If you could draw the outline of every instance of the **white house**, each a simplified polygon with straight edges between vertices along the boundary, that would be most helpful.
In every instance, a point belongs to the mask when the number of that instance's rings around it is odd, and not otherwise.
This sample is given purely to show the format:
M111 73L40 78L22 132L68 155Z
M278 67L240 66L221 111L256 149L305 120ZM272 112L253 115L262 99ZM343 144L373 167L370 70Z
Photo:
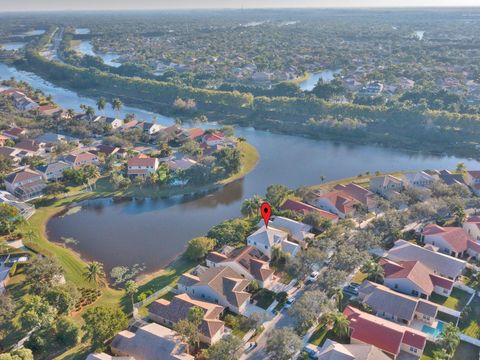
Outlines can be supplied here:
M7 191L22 200L25 201L41 196L46 185L41 174L37 172L27 168L11 174L5 177L4 182Z
M270 226L268 228L263 225L259 229L249 236L247 238L247 244L255 247L261 252L268 257L271 258L271 252L274 247L278 247L285 252L289 253L294 257L300 249L300 245L296 243L289 241L288 238L289 234L286 232L275 228Z
M158 124L150 123L144 123L143 128L144 132L150 135L152 135L158 133L166 127Z
M463 228L472 239L476 241L480 241L480 216L472 216L465 221L462 226Z
M99 163L97 155L93 154L89 152L80 152L82 153L74 154L70 154L65 157L65 162L66 162L72 166L72 167L77 168L87 165L94 165Z
M135 177L139 176L143 177L147 176L152 173L156 172L159 166L159 162L157 158L152 158L144 154L141 154L128 160L127 169L127 175L131 177Z
M382 196L386 198L389 198L403 189L403 184L402 180L394 176L390 175L385 175L381 176L377 176L370 179L369 185L369 189L373 192Z
M269 222L269 226L288 232L292 239L301 244L304 245L307 240L313 239L315 235L311 232L312 226L285 217L279 216L272 216ZM264 220L260 220L259 226L262 226Z
M465 255L476 257L480 257L480 244L471 238L467 232L462 227L444 227L434 224L429 224L423 229L422 234L423 240L425 244L430 244L436 246L442 252L455 257L461 257Z
M45 165L39 166L35 169L44 176L42 177L47 181L56 181L62 178L63 176L63 172L67 169L73 168L72 167L72 165L67 163L63 161L58 161Z
M438 177L430 175L424 171L414 173L404 174L402 178L403 181L405 186L408 186L420 188L429 188L433 185L434 181L438 179Z

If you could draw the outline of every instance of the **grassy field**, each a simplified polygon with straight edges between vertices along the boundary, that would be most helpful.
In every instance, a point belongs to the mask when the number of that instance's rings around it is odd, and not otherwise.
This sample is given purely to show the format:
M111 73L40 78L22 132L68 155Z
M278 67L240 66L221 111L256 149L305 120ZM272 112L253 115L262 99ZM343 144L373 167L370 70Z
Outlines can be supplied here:
M455 310L462 311L471 296L472 295L455 287L449 297L444 297L434 293L430 297L430 301L434 302L441 305L448 307Z

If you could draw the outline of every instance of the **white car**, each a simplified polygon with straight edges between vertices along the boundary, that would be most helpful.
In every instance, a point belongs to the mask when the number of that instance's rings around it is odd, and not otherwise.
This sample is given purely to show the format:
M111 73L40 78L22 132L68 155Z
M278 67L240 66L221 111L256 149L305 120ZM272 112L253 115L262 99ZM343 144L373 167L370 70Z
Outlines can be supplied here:
M315 282L318 279L319 273L318 271L316 271L312 272L307 278L306 281L307 283L311 282Z
M284 306L284 308L290 308L292 306L296 299L293 297L289 297L291 298L288 298Z

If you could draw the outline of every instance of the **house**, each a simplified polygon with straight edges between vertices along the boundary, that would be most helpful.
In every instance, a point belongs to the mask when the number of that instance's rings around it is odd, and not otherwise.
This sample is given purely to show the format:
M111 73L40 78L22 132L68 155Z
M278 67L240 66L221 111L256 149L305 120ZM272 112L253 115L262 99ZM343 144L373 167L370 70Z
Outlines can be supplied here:
M300 213L306 215L313 212L319 214L321 217L334 223L338 222L339 217L335 214L322 210L303 202L291 199L287 199L280 208L282 210L289 210Z
M376 315L385 319L401 323L409 326L415 318L428 324L432 324L437 316L438 308L436 304L426 300L413 297L394 291L387 287L370 281L364 281L360 288L358 297L361 302L373 309Z
M356 208L362 206L360 202L348 194L341 190L336 190L328 192L322 193L316 190L313 194L312 199L309 199L309 203L314 206L324 210L335 214L341 218L354 215Z
M29 219L35 212L35 207L21 201L17 198L8 192L0 190L0 203L5 203L16 208L19 212L25 219Z
M428 188L432 187L433 184L436 179L437 178L429 174L424 171L420 171L420 172L405 174L402 177L405 186L409 186L419 188Z
M379 262L384 271L384 285L394 290L410 295L423 298L428 299L433 292L443 296L448 297L453 289L454 281L450 279L441 276L434 273L420 261L404 261L396 262L383 258Z
M397 193L399 193L403 188L403 184L402 180L394 176L390 175L385 175L381 176L377 176L370 179L369 186L370 191L384 197L388 199Z
M464 231L468 234L470 238L475 240L476 241L480 241L480 216L470 216L462 225Z
M134 333L127 330L122 331L114 337L110 345L111 352L115 355L126 357L130 356L137 360L194 360L193 356L187 354L188 346L180 341L176 332L163 326L153 323L151 323L140 328Z
M308 345L304 348L311 358L318 360L390 360L392 359L375 346L367 344L341 344L327 338L325 342L321 347L310 344L306 344Z
M377 82L372 82L367 85L367 86L363 88L361 92L363 95L374 96L378 96L383 91L384 87L385 86L381 83Z
M216 267L228 266L234 270L243 277L250 281L255 280L261 288L269 287L272 283L274 270L269 267L268 258L263 255L260 251L253 246L247 246L227 251L219 252L213 251L208 254L206 258L206 265L211 268Z
M140 127L139 122L140 121L135 120L131 120L125 123L121 126L120 130L124 132L130 130L135 129ZM142 123L141 128L143 128L143 124Z
M478 197L480 194L480 173L479 169L474 171L467 171L466 176L465 174L467 184Z
M466 262L451 256L432 251L428 249L406 241L404 240L397 240L394 245L394 247L389 250L386 257L394 261L420 261L432 271L432 272L444 277L455 280L461 275L466 267Z
M375 316L364 312L349 306L343 311L349 322L349 331L351 344L367 344L375 346L394 359L406 353L406 358L411 358L411 355L415 356L414 359L422 356L426 343L426 336L419 331L407 327Z
M34 155L38 156L44 153L45 153L45 143L38 142L35 140L24 139L19 142L15 145L15 148L20 149L26 151L32 155Z
M13 100L15 107L19 110L24 111L28 111L39 108L39 105L33 100L27 96L23 93L18 91L15 91L12 95Z
M213 132L203 136L202 141L202 143L206 144L208 146L214 146L221 145L225 142L225 137L223 133L221 132Z
M47 105L43 106L40 106L35 109L39 114L48 117L58 116L62 113L62 109L56 106L52 105Z
M46 186L46 185L41 174L37 172L27 168L26 169L7 175L4 179L6 190L23 201L27 201L40 196L43 195L43 190Z
M177 135L177 139L179 142L192 141L196 140L204 135L205 131L203 129L199 128L193 128L189 129L186 129L182 131Z
M120 357L112 356L108 354L104 353L92 353L87 356L86 360L136 360L136 359L130 356L124 356Z
M187 294L181 294L176 296L170 301L163 299L157 300L150 305L148 309L148 313L149 319L155 322L168 327L172 327L181 320L188 319L189 312L192 307L197 307L202 311L203 317L199 326L200 336L200 341L207 344L212 345L222 338L224 334L224 322L219 319L224 310L222 306L217 305L207 302L193 299Z
M374 193L354 183L350 183L346 185L340 184L337 185L333 188L336 190L342 191L362 204L365 209L372 210L376 209L375 197Z
M167 167L170 169L174 171L181 170L186 170L197 164L197 161L187 157L182 157L184 158L171 160L166 162Z
M52 133L46 133L44 134L39 136L34 140L40 143L51 144L65 143L69 141L68 137L65 136L60 134Z
M178 288L180 292L184 292L194 298L207 301L218 304L235 313L240 314L244 312L250 299L250 294L245 291L250 282L244 278L230 267L226 266L222 267L207 268L183 274L178 281Z
M24 156L28 156L28 153L23 154L23 151L20 149L10 147L2 146L4 147L0 147L0 156L2 156L6 158L11 158L12 162L16 164L19 163Z
M261 252L269 258L271 258L272 248L277 247L283 251L288 253L292 256L296 255L300 249L300 245L296 243L289 241L288 238L289 234L287 232L277 229L273 227L266 227L263 224L259 229L249 236L247 238L247 244L255 247Z
M128 160L127 167L127 175L133 177L142 176L140 177L145 177L154 172L158 169L159 163L158 158L152 158L144 154L139 154L139 155Z
M97 148L98 153L101 153L105 155L105 157L116 155L120 149L121 148L110 145L100 144L102 145L98 145Z
M82 153L74 154L70 154L65 157L65 161L72 166L72 167L77 168L87 165L95 165L99 163L98 158L96 155L89 152L80 152Z
M150 123L145 123L143 127L143 131L149 135L152 135L158 133L163 129L166 128L163 126L158 124Z
M444 182L445 184L449 186L454 185L459 185L466 186L465 180L462 174L454 174L447 170L442 170L440 171L436 171L436 174L440 180Z
M22 137L26 136L27 132L28 131L24 128L18 127L13 127L9 129L3 131L3 135L11 139L16 140L17 140Z
M63 177L63 172L67 169L71 169L72 165L67 163L63 161L58 161L45 165L39 166L35 169L40 173L41 173L45 181L57 181Z
M107 124L111 126L113 130L114 130L118 129L124 125L124 121L121 119L116 118L112 117L98 116L95 118L94 118L93 122L99 122Z
M306 241L313 239L315 235L311 231L313 226L305 224L304 223L280 216L272 216L269 221L268 225L281 230L286 231L295 242L297 242L303 246L306 246ZM261 226L265 223L262 219L258 225Z
M480 254L480 244L473 240L463 228L459 227L444 227L434 224L429 224L423 229L422 233L423 243L433 245L439 248L439 251L455 257L461 257L465 255L473 256L478 258Z
M0 147L6 146L5 145L6 143L9 138L8 137L1 134L0 135Z

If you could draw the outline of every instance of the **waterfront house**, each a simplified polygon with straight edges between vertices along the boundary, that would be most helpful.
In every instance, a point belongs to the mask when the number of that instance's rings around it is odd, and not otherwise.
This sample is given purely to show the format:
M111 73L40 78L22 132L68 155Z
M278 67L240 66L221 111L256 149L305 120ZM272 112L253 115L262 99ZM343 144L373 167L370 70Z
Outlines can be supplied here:
M0 203L4 203L14 207L18 210L22 217L26 218L24 219L29 219L35 212L35 207L21 201L13 195L6 191L4 191L0 190Z
M319 208L324 210L335 214L341 218L344 218L348 216L353 216L357 208L363 206L360 202L345 192L341 190L334 190L332 191L323 193L319 191L313 192L313 196L307 201L312 205Z
M118 129L124 125L124 121L121 119L116 118L112 117L100 116L98 116L93 119L93 122L97 122L104 123L111 126L112 129L114 130Z
M438 308L436 304L423 299L413 297L394 291L387 287L370 281L364 281L359 290L358 299L364 304L368 306L375 311L376 316L404 324L409 325L416 319L428 324L432 324L437 316Z
M199 128L190 128L192 129L187 129L181 130L179 134L177 136L177 141L182 142L190 141L194 141L200 138L204 135L205 131L203 129Z
M479 169L474 171L467 171L466 175L465 176L467 185L468 185L475 194L475 195L479 196L480 194L480 173Z
M203 136L202 141L202 143L206 144L206 145L211 147L212 146L222 145L225 141L225 137L223 133L221 132L213 132Z
M348 305L343 314L349 319L349 332L351 344L369 344L375 346L394 359L400 358L406 354L405 358L421 358L427 341L426 335L418 331L407 327L378 317L359 310Z
M434 273L420 261L404 261L396 262L382 258L379 263L382 267L384 272L384 285L394 290L410 295L427 299L430 297L433 292L443 296L448 297L453 289L454 281L450 279L441 276Z
M139 176L141 177L145 177L154 172L158 169L159 163L158 158L152 158L147 155L143 154L139 154L139 155L128 160L127 167L127 175L131 177L135 177Z
M143 131L149 135L157 134L158 133L163 129L166 128L163 126L158 124L152 123L144 123L143 127Z
M376 209L376 203L374 197L375 197L374 193L354 183L350 183L346 185L341 184L337 184L334 188L336 190L342 191L359 202L365 209L372 210Z
M390 199L394 195L400 192L403 188L403 184L402 180L394 176L390 175L381 175L383 176L378 176L370 178L369 187L370 191L388 199Z
M208 268L188 273L183 274L178 281L178 290L183 293L186 293L192 297L200 300L218 304L235 313L240 314L244 312L251 295L245 290L250 282L243 277L231 268L227 266L221 267Z
M4 179L6 190L23 201L27 201L40 196L43 195L43 191L46 185L41 174L33 170L26 168L26 169L7 175Z
M277 229L271 226L267 227L264 225L259 228L259 229L249 236L247 238L247 244L255 247L262 253L269 258L271 258L272 248L277 247L283 251L288 253L292 256L295 256L300 250L300 245L289 240L289 234L282 230Z
M462 227L444 227L434 224L429 224L423 229L422 234L423 242L426 244L430 244L437 247L442 252L455 257L461 257L466 255L475 257L479 257L480 251L480 243L478 243L470 237L468 233Z
M405 174L402 177L405 186L409 186L419 188L430 188L437 179L436 177L429 174L424 171L420 171L420 172Z
M273 278L274 270L270 268L267 257L262 254L258 249L253 246L247 246L235 249L227 248L220 252L213 251L208 254L206 258L206 265L209 267L219 267L228 266L230 267L243 277L251 281L254 280L263 288L271 285Z
M441 276L456 280L462 274L466 267L466 262L460 259L448 255L433 251L410 242L400 239L395 242L394 247L389 250L386 257L394 261L420 261L433 272Z
M95 165L99 163L98 158L96 155L89 152L83 152L79 153L74 153L70 154L65 157L65 161L69 164L74 168L78 168L87 165Z
M178 294L170 301L163 299L156 300L148 307L148 316L150 320L160 324L171 328L181 320L188 319L189 312L192 307L197 307L202 311L203 317L199 327L200 337L200 341L209 345L213 344L220 340L224 334L224 322L219 319L224 310L224 307L207 302L193 299L187 294Z
M313 212L318 214L321 217L334 223L336 223L339 219L338 215L329 212L300 201L289 199L287 199L280 208L282 210L290 210L301 214L306 215Z
M197 161L187 157L182 157L184 158L170 160L166 162L167 167L172 170L174 171L181 170L186 170L197 164Z
M63 172L67 169L71 169L72 165L63 161L57 161L49 164L36 167L36 170L40 173L41 173L45 181L57 181L62 178L63 178Z
M456 174L452 173L448 170L442 170L440 171L436 171L436 174L442 182L443 181L446 185L450 186L455 185L459 185L466 186L465 180L462 174Z
M158 324L154 323L150 323L140 328L134 333L127 330L122 331L114 337L110 345L111 352L116 356L125 357L132 357L138 360L194 360L193 356L187 354L187 345L180 341L178 334L174 331Z
M272 216L269 221L268 226L271 226L277 229L280 229L287 232L291 239L305 247L308 240L313 239L315 235L311 232L312 226L307 224L284 217L280 216ZM257 226L261 227L264 222L262 219Z
M46 117L51 117L60 116L62 112L62 109L59 107L52 105L43 105L45 106L40 106L35 109L36 112L38 112L38 114Z

